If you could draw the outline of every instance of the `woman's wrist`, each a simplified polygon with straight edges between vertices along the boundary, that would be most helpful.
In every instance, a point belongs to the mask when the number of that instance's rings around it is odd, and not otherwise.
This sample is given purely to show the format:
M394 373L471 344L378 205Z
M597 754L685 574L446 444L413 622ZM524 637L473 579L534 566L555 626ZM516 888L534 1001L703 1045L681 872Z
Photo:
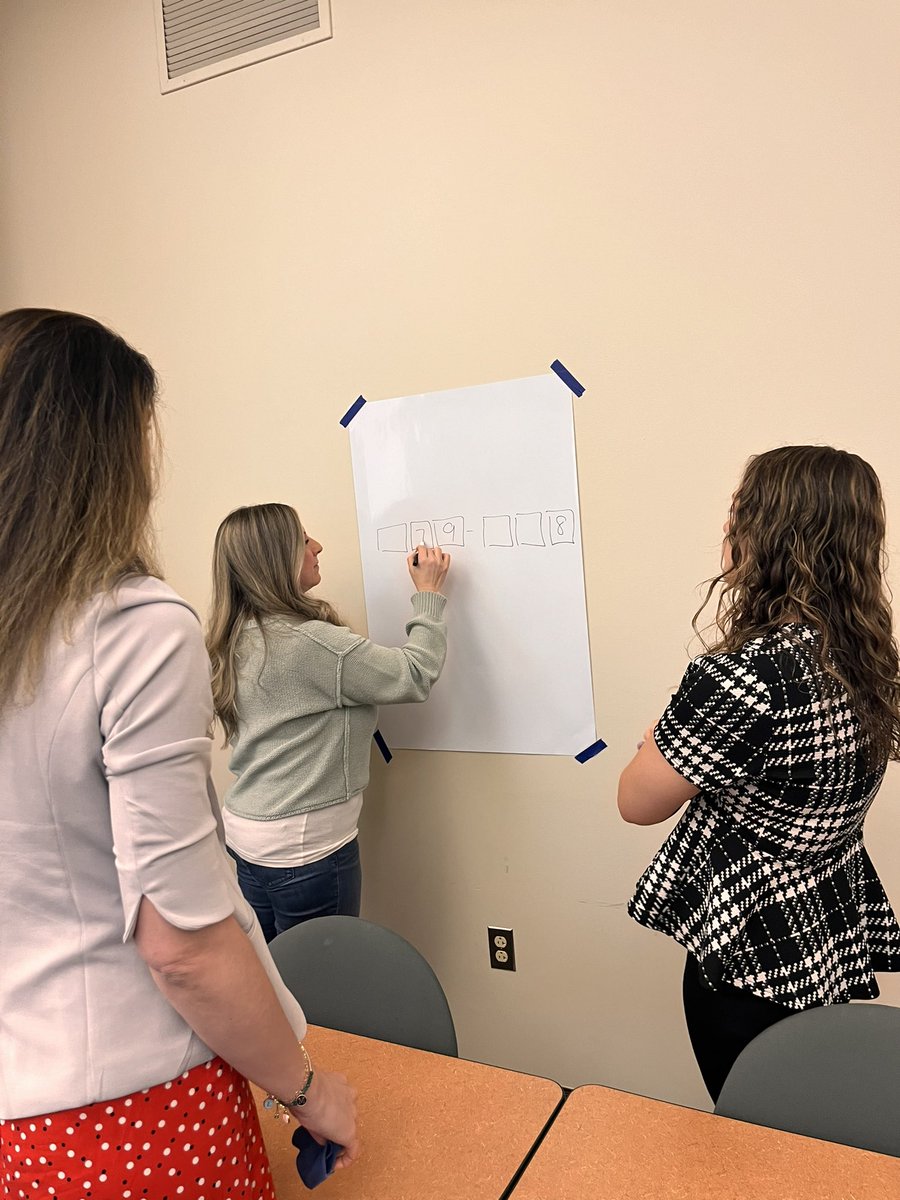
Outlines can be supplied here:
M304 1097L303 1105L294 1105L290 1107L290 1114L301 1124L309 1123L315 1124L320 1115L322 1098L321 1091L321 1079L313 1071L313 1077Z
M315 1074L307 1051L303 1043L298 1043L303 1062L302 1072L298 1074L297 1079L302 1073L302 1082L290 1092L283 1095L268 1094L263 1102L263 1107L277 1119L288 1121L291 1113L299 1119L299 1114L308 1103L315 1078Z

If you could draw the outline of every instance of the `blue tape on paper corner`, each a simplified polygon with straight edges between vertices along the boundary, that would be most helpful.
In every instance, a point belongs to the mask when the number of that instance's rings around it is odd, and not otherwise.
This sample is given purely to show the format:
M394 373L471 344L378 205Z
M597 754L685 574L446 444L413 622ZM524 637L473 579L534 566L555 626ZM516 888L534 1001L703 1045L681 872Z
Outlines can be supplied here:
M349 424L365 404L367 400L361 394L340 420L340 424L346 429Z
M550 369L555 372L567 387L574 393L577 398L584 394L585 388L567 369L558 359L551 363Z
M576 761L583 764L607 748L607 744L601 739L599 739L575 756Z
M393 756L380 731L376 729L373 734L373 738L386 763L390 763Z

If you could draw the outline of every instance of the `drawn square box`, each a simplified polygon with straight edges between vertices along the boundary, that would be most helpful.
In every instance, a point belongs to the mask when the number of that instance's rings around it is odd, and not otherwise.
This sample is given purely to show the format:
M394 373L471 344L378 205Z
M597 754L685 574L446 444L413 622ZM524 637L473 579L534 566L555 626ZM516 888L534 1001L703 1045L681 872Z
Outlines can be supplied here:
M377 529L377 542L378 550L383 552L408 553L407 534L407 527L405 523Z
M461 547L465 545L465 537L464 520L462 516L434 519L432 523L437 545L444 547L449 546L457 546Z
M544 539L542 527L542 512L532 512L530 513L517 513L515 520L516 543L519 545L538 546L542 547L546 544Z
M573 510L547 510L549 526L550 541L552 545L575 542L575 515Z
M435 544L431 523L427 521L416 521L410 523L410 544L413 549L417 546L422 545L430 547L434 546Z
M483 517L483 541L485 546L512 547L514 543L512 532L512 525L510 515L487 516Z

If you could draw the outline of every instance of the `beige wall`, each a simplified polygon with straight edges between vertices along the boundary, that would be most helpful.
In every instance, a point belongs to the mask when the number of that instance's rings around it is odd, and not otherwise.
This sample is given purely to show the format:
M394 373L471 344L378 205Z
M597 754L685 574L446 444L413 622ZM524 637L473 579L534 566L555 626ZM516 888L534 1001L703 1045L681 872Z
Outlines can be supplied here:
M558 355L589 387L576 409L586 573L598 727L610 748L585 768L563 759L400 752L388 769L376 760L363 823L367 914L405 932L430 957L449 993L464 1054L576 1082L595 1080L692 1104L705 1099L680 1022L677 948L630 923L623 902L664 832L623 827L613 811L616 776L682 672L697 583L716 569L721 521L747 454L786 441L829 441L867 455L882 475L896 531L900 508L897 104L900 9L894 0L563 2L398 0L389 6L334 0L334 40L171 95L159 95L152 0L4 0L0 41L3 126L0 303L81 308L113 323L151 355L163 378L168 461L158 520L170 581L203 609L212 532L230 506L276 498L294 503L324 547L325 592L360 629L365 618L347 437L337 420L360 390L372 399L540 373ZM872 854L900 903L900 784L894 767L868 828ZM514 925L520 966L515 975L488 970L485 926Z

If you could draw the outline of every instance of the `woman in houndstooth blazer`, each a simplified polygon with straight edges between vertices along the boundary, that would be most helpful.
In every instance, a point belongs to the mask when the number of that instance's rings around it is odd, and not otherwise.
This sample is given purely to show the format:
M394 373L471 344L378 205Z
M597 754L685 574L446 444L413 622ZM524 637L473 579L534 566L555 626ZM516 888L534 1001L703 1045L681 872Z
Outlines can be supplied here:
M689 665L678 690L620 778L618 804L624 820L644 825L665 821L689 801L682 817L638 883L628 911L638 922L672 937L688 950L683 987L685 1014L694 1052L713 1101L740 1051L764 1028L800 1009L879 995L875 971L900 971L900 927L863 843L863 820L881 784L888 760L900 757L900 672L884 578L884 511L879 482L871 467L855 455L827 447L795 446L773 450L749 460L725 525L721 573L711 582L707 601L718 586L717 642Z

